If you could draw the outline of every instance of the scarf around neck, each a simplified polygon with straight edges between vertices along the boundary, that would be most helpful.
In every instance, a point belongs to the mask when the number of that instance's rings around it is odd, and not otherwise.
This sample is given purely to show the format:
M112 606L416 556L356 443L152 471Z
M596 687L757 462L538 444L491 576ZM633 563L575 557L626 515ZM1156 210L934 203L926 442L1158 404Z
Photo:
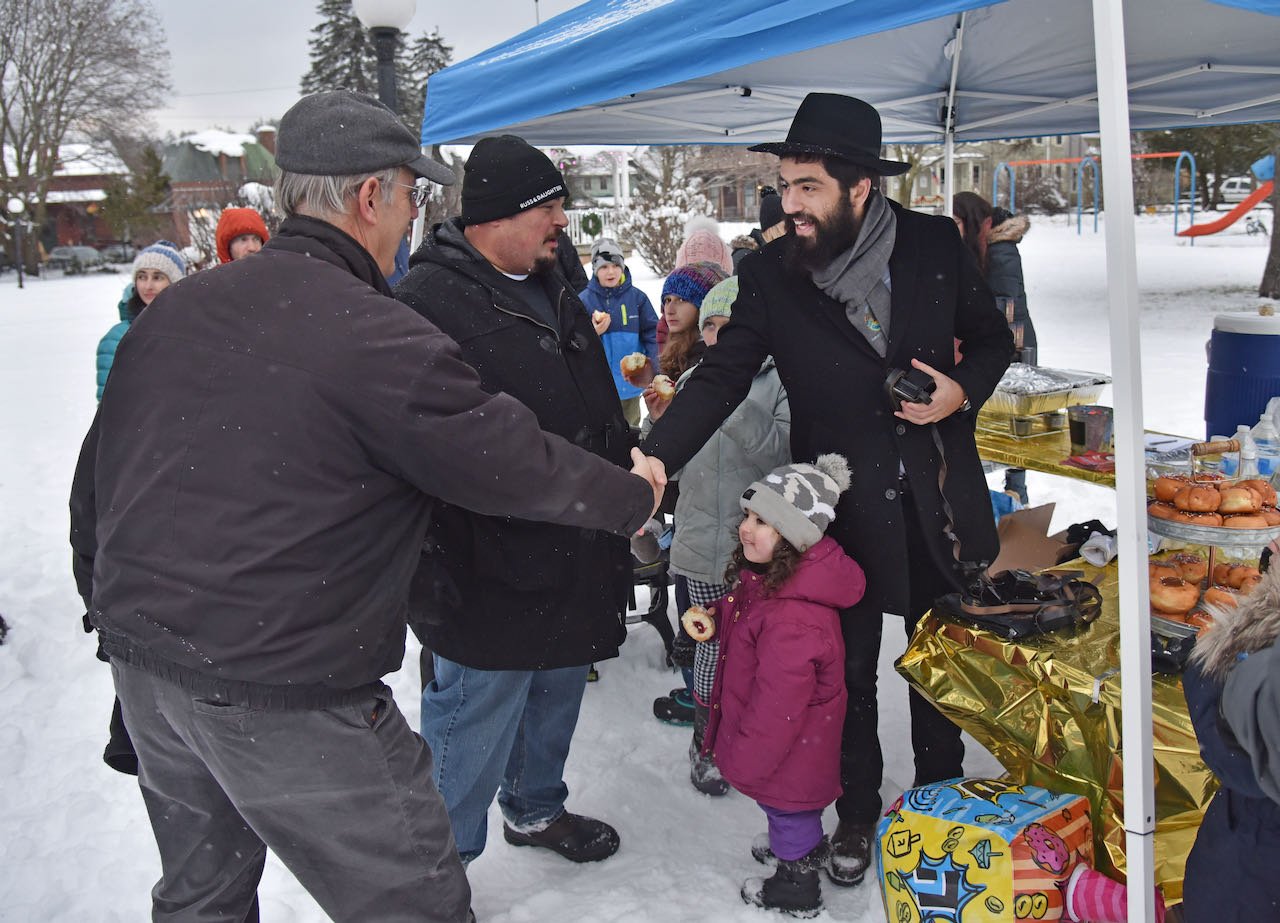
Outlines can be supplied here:
M845 306L846 316L882 358L887 354L887 343L890 329L891 293L886 283L888 262L896 240L896 216L883 195L874 189L867 201L866 213L857 238L853 246L839 255L826 267L813 273L811 278L820 290Z

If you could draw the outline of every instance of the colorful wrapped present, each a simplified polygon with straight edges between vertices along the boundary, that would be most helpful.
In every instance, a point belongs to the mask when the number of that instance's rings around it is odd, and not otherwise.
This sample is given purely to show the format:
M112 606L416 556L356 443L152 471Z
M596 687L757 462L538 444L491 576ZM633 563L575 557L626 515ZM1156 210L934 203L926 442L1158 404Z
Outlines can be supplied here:
M1021 786L998 780L960 778L907 790L877 827L881 886L887 920L893 923L1011 923L1028 920L1049 923L1065 919L1063 887L1077 864L1092 865L1093 843L1088 800L1081 796L1054 793L1034 786Z

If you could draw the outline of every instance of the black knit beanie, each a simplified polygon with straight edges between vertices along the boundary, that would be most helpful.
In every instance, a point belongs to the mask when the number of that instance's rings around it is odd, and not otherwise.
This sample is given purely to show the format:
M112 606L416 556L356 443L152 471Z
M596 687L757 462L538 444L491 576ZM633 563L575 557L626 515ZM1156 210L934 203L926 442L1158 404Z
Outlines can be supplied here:
M464 166L461 219L464 225L480 224L514 215L554 198L562 198L568 195L563 175L545 154L514 134L482 138L474 147Z

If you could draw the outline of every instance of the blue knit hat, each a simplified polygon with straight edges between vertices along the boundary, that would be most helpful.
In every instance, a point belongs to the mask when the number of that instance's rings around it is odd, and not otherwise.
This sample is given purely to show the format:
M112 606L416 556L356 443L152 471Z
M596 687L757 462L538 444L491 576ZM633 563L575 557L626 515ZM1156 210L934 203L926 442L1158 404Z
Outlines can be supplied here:
M175 283L186 275L186 264L176 244L166 240L160 240L138 252L133 264L133 273L136 277L138 270L147 269L158 270L168 277L170 283Z
M664 283L662 294L664 300L670 293L700 308L707 293L718 283L727 278L727 273L719 264L708 261L686 264L678 268L669 275Z

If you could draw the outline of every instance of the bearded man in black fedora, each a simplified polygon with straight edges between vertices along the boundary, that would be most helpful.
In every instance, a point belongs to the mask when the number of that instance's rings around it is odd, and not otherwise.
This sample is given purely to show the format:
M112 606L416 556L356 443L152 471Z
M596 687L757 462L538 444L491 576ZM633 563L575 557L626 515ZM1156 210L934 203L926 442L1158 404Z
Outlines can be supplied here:
M864 601L842 613L849 701L842 746L842 793L828 874L837 884L857 884L867 868L874 825L881 812L882 755L877 735L876 673L883 612L903 617L908 634L938 596L958 586L959 562L991 561L999 546L974 438L972 415L994 389L1013 355L1012 337L978 268L949 218L917 214L882 196L879 177L904 173L908 165L880 159L881 124L878 112L862 99L816 92L803 99L784 142L755 145L752 150L777 154L787 233L743 259L732 321L645 442L645 450L661 458L669 471L681 468L744 397L763 358L772 354L792 405L792 456L799 461L837 452L849 459L853 485L840 499L831 533L866 570L868 585ZM963 774L960 731L914 691L909 706L917 785ZM893 403L885 381L897 370L934 387L929 401ZM962 341L963 359L956 360L954 341Z

